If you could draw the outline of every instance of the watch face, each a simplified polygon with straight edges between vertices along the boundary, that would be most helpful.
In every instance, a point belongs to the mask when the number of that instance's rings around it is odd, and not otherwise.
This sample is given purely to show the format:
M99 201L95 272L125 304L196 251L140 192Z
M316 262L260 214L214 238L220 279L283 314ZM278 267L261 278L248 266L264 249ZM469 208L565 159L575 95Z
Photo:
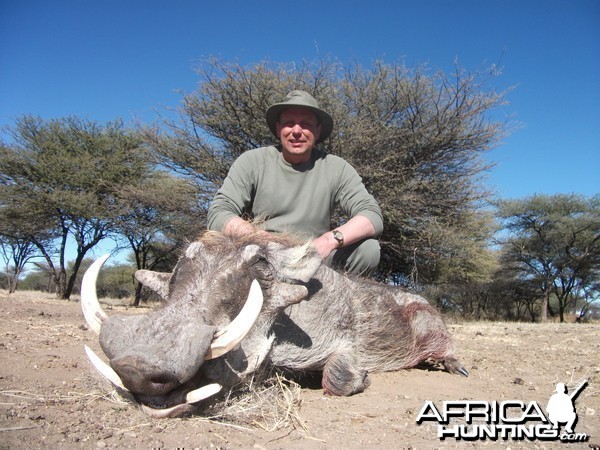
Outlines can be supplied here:
M344 238L343 237L342 233L336 230L335 229L332 233L335 240L341 245L343 245Z

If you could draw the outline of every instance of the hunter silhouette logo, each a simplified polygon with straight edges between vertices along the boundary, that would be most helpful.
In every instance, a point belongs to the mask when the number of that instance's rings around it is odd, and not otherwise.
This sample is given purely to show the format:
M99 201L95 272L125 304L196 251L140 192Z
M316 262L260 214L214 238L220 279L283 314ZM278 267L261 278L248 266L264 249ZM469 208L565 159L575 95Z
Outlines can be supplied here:
M565 432L570 434L574 433L573 428L577 420L577 416L574 405L574 400L587 384L587 380L585 380L577 386L571 394L567 394L567 386L563 383L558 383L556 386L556 393L552 395L546 408L548 413L548 417L552 424L554 429L559 429L559 423L566 423Z
M583 380L569 392L565 383L558 383L546 406L546 414L538 403L534 401L527 403L519 400L497 401L443 401L439 408L433 401L426 401L417 416L417 424L427 421L437 422L437 436L442 440L449 438L472 441L477 440L542 440L546 441L557 440L564 442L586 442L590 437L584 433L575 433L574 428L577 421L577 414L574 404L576 398L587 385L587 380Z

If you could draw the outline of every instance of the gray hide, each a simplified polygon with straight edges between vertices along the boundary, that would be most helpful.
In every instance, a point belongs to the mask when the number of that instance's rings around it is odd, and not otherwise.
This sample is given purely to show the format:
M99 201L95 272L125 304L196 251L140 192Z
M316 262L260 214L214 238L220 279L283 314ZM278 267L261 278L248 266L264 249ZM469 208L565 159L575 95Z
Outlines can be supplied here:
M352 279L325 266L308 245L292 245L283 239L266 241L263 235L236 239L217 233L208 233L199 241L191 244L171 275L139 270L135 277L164 297L165 307L146 315L133 317L113 316L102 325L100 336L101 346L125 385L143 402L159 405L178 403L186 389L213 382L229 387L248 375L267 366L275 366L293 371L322 372L322 386L328 395L349 395L363 391L369 384L367 373L413 367L428 359L442 364L447 371L467 375L466 371L456 358L451 338L438 312L423 298L400 289L360 279ZM253 279L260 283L265 299L260 315L238 349L216 359L203 360L215 331L227 325L242 307Z

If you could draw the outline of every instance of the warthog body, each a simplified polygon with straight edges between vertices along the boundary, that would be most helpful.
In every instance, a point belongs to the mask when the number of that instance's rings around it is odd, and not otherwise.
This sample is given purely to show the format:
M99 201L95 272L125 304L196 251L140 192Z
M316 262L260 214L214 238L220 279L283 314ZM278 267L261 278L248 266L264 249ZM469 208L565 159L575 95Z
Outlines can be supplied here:
M162 408L185 402L185 394L192 389L211 383L229 386L267 365L303 372L322 371L322 386L328 395L349 395L363 391L369 384L367 372L388 371L412 367L428 359L442 363L448 372L467 374L455 355L451 338L438 312L423 298L400 289L360 279L352 279L325 266L308 245L290 245L288 241L267 239L262 235L236 238L210 232L189 246L171 275L139 270L135 277L161 295L165 302L163 307L146 315L101 317L100 344L122 382L141 403ZM256 319L235 348L222 356L211 344L215 335L230 323L243 307L254 279L259 282L264 300Z

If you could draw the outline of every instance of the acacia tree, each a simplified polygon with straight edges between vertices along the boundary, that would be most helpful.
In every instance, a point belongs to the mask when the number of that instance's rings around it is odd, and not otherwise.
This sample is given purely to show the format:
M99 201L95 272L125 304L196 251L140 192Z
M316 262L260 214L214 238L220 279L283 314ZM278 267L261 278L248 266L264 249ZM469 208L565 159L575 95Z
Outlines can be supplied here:
M14 293L17 289L20 277L26 264L35 256L35 248L33 244L30 240L16 237L13 235L0 234L0 251L5 263L5 272L7 279L8 294Z
M588 198L580 195L557 194L552 196L538 195L519 200L506 200L498 202L498 216L502 220L506 236L501 240L502 250L501 261L505 272L520 280L525 280L536 285L540 296L539 309L540 320L545 321L549 312L554 315L550 302L551 298L556 299L560 321L565 321L565 312L580 298L598 298L598 281L600 277L600 196Z
M169 124L169 132L161 134L156 130L147 130L146 139L165 165L196 180L202 192L202 201L207 205L222 182L232 161L247 149L277 143L265 124L264 114L269 105L280 100L291 89L303 89L312 93L335 118L335 129L324 145L326 150L349 160L361 175L368 189L380 203L384 216L385 231L381 238L383 255L380 270L384 277L395 273L418 274L418 282L434 282L439 261L460 251L457 239L443 239L476 227L476 213L487 195L479 177L488 168L481 158L482 153L493 146L509 129L509 123L491 121L486 115L504 103L506 94L483 88L489 74L472 74L460 69L450 76L437 72L432 74L424 67L410 69L401 65L377 62L368 70L356 64L344 65L334 61L309 62L301 65L262 62L248 67L212 59L197 68L200 81L197 90L184 96L180 119ZM344 220L336 215L334 221Z
M176 252L187 242L194 239L199 235L206 217L206 211L198 207L197 191L187 181L164 172L157 172L143 179L136 185L123 186L119 192L119 198L126 206L123 213L115 220L115 227L118 232L128 243L133 252L136 269L163 270L171 269L177 258ZM141 299L142 285L136 282L134 305L139 305Z
M116 194L121 186L132 182L146 172L148 165L140 146L140 140L135 134L125 131L120 121L103 126L75 117L45 121L34 116L22 116L7 131L12 138L12 144L2 146L0 157L0 187L3 200L1 216L10 218L19 227L22 234L33 243L47 261L59 298L69 298L81 263L87 252L111 233L114 218L122 213L123 205ZM75 242L76 254L71 273L67 276L66 252L70 237Z

